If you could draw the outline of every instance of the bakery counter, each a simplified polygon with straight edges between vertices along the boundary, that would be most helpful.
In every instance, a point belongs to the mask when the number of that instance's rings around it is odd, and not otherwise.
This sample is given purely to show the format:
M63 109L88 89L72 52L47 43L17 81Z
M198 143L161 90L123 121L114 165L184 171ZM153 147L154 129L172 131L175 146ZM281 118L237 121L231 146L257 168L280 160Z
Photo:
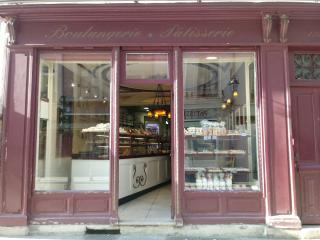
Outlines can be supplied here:
M171 166L170 155L162 155L158 156L154 156L122 159L119 162L119 199L123 198L147 189L157 185L168 181L171 177Z
M154 156L145 156L121 159L119 161L119 198L123 198L170 180L171 174L171 163L169 155L158 155ZM71 177L70 182L72 190L84 190L88 191L93 190L102 190L106 191L109 190L110 174L110 160L92 159L72 159L71 164Z

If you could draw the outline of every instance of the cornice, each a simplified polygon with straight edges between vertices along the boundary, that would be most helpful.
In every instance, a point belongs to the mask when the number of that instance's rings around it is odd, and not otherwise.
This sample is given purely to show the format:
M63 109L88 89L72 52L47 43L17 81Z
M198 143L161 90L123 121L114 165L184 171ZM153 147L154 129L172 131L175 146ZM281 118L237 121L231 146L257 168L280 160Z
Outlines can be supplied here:
M292 19L320 19L320 4L304 3L295 4L281 3L225 3L199 4L196 3L192 4L103 4L57 4L53 5L49 4L30 5L0 6L0 16L15 16L18 21L146 21L144 20L153 21L190 20L220 20L231 19L242 20L261 19L261 15L267 14L279 16L285 14Z

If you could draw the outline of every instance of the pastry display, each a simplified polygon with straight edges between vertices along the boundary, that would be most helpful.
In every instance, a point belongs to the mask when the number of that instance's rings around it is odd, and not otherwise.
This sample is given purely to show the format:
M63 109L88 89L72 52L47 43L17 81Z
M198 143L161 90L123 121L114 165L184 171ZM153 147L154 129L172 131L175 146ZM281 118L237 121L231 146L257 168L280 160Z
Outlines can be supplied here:
M198 124L201 126L188 126L184 129L185 139L185 178L186 180L185 189L189 191L226 191L249 190L256 190L260 187L251 187L248 183L251 173L248 164L248 144L251 144L250 134L244 125L238 125L231 129L227 129L225 121L202 120Z
M147 156L163 154L168 154L170 151L170 143L169 139L154 134L150 131L142 128L120 127L119 130L119 154L120 158L125 158L141 156ZM87 145L87 149L79 154L78 158L82 158L82 156L86 158L90 158L99 159L106 158L108 155L109 144L108 143L110 128L110 123L99 123L99 124L85 128L81 130L82 135Z

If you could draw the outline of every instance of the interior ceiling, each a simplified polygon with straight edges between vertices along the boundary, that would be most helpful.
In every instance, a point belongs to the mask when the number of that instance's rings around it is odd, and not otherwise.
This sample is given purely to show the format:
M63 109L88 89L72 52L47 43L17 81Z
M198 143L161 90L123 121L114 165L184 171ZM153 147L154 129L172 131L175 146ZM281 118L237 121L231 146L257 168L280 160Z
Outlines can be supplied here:
M120 88L120 106L142 106L144 107L153 105L157 90L157 84L127 84L125 85L121 85ZM170 105L170 97L171 85L161 85L163 90L163 93L165 97L166 101L167 104Z

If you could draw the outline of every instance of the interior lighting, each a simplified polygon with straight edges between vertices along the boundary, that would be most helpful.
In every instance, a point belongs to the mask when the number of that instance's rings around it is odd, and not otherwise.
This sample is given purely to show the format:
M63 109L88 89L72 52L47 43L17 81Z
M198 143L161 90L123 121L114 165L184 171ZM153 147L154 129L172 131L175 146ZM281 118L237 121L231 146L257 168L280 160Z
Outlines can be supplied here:
M167 118L168 116L168 119L171 119L171 113L169 111Z
M208 60L217 60L219 58L215 56L209 56L205 58Z
M71 87L75 87L77 85L75 83L71 83Z
M159 116L166 116L166 111L162 109L158 109L154 110L154 112L155 116L157 114Z
M233 93L233 97L237 97L238 95L238 91L235 90Z
M148 111L147 114L148 117L152 117L153 115L151 111Z
M149 107L144 107L144 110L149 110Z
M228 103L226 104L231 104L231 99L229 97L226 102Z
M226 104L224 102L221 107L223 108L221 109L226 109Z

